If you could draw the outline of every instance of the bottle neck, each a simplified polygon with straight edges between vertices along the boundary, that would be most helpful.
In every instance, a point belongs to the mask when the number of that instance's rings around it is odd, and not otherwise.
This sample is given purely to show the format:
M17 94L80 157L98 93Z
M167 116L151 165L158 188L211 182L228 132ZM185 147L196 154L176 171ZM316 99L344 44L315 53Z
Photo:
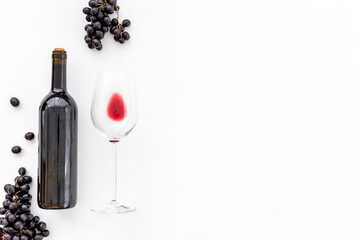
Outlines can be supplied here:
M52 78L52 92L66 92L66 60L64 59L53 59Z

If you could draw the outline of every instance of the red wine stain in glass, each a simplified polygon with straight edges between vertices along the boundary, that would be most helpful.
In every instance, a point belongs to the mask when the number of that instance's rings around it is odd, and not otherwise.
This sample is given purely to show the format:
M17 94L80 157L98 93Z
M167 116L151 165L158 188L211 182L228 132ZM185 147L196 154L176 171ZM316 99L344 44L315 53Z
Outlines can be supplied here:
M126 115L126 107L122 96L118 93L113 93L108 104L107 111L107 113L110 119L114 121L120 121L124 119Z

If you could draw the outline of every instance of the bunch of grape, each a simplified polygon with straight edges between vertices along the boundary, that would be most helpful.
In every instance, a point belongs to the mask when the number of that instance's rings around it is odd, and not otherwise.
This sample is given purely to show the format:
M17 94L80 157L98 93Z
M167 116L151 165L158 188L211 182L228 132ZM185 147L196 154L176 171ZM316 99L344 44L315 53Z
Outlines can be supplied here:
M102 50L102 45L101 41L104 37L106 32L110 31L114 36L114 40L122 44L127 40L129 40L130 36L128 32L125 31L125 27L129 27L131 24L130 20L126 19L120 23L119 18L119 7L117 4L117 0L89 0L89 7L84 7L83 12L86 16L86 20L91 23L85 26L85 30L87 34L84 39L90 49ZM109 16L116 11L117 13L117 17L112 19Z
M0 209L0 214L5 216L0 218L0 225L4 226L0 228L0 240L41 240L45 237L49 236L49 232L46 228L46 224L40 221L40 217L31 215L30 209L32 196L29 194L30 184L32 180L31 176L26 175L26 169L22 167L18 171L20 175L15 178L15 185L7 184L4 187L5 192L7 193L3 205Z

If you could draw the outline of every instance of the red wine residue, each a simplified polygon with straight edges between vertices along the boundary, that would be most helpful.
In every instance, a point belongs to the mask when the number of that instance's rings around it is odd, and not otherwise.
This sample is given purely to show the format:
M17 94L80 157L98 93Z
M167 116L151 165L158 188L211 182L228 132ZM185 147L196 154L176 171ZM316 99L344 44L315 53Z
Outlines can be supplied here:
M124 119L126 115L126 107L122 96L118 93L114 93L110 99L107 109L107 113L110 119L114 121L120 121Z

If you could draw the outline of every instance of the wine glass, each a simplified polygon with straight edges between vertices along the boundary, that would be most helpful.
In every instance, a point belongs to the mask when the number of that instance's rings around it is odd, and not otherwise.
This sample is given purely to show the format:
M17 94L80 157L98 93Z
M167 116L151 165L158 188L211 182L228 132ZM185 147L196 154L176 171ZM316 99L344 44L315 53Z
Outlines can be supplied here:
M114 199L107 205L98 207L91 209L93 212L106 214L111 213L125 213L135 211L135 208L120 204L117 200L117 148L119 141L128 135L135 126L138 118L137 99L134 79L132 73L107 72L99 73L91 108L91 115L94 126L105 136L110 143L114 145L115 157L115 180Z

